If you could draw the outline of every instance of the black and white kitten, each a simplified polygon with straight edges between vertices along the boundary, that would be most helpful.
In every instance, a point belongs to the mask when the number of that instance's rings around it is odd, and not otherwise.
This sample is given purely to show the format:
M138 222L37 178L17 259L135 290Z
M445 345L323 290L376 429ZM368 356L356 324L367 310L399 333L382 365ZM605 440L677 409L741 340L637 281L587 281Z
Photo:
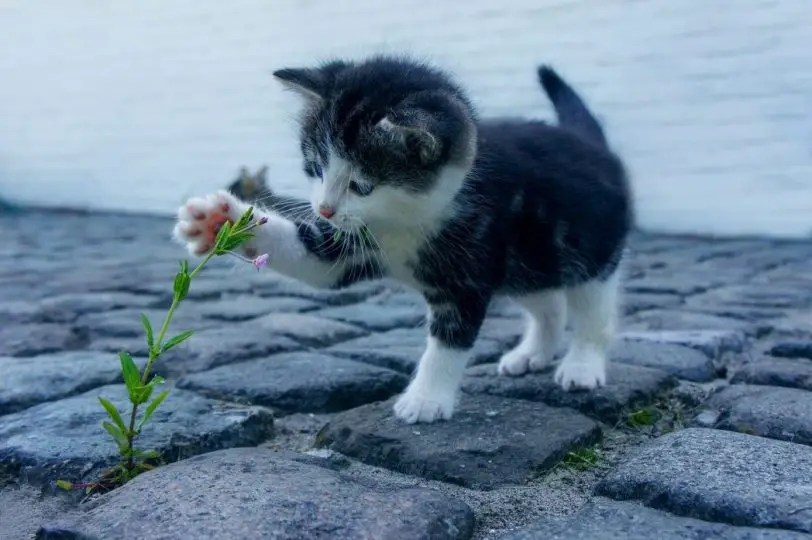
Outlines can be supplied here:
M428 344L411 383L393 407L397 417L409 423L451 418L465 366L490 302L495 295L508 295L527 311L528 323L521 344L500 359L499 373L516 376L547 367L556 351L568 316L573 330L573 344L555 372L555 380L566 389L590 389L606 384L606 352L615 331L619 288L618 268L634 216L623 163L608 149L602 128L573 89L548 67L539 68L539 80L556 109L560 126L517 119L479 120L466 94L450 76L433 67L406 58L381 56L356 63L336 61L318 67L275 71L275 77L305 98L300 130L304 169L311 182L313 215L294 219L270 210L256 213L269 217L247 249L270 254L270 268L317 287L343 287L359 281L390 276L422 292L430 308ZM218 212L236 219L248 206L225 191L193 199L181 208L174 235L196 256L209 251Z

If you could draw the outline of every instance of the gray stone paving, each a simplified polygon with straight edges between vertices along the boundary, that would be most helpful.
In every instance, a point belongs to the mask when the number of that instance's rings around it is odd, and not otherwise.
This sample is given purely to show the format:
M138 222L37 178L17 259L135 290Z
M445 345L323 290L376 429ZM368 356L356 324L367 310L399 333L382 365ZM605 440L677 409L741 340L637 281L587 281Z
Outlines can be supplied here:
M163 358L155 370L169 379L171 394L143 434L144 444L160 450L167 464L104 497L82 503L53 489L54 479L88 480L116 459L116 450L100 427L99 394L122 403L116 352L126 348L140 363L146 353L138 315L142 311L159 321L171 298L171 283L181 251L169 241L170 220L96 214L24 213L0 216L0 490L0 538L153 538L194 539L300 538L497 539L727 538L772 540L812 537L812 244L636 235L629 260L622 337L613 349L608 386L593 393L560 391L548 371L515 379L496 376L495 361L520 338L521 316L510 303L495 302L477 343L456 416L450 422L405 427L391 417L391 401L404 387L423 349L425 309L419 297L386 283L363 284L344 291L319 291L219 259L197 279L172 328L197 330L195 337ZM41 501L29 493L41 488Z
M548 470L563 459L570 449L594 445L601 438L601 430L597 423L569 409L556 409L522 400L501 399L489 396L467 396L459 405L453 422L421 425L407 425L395 419L391 413L393 402L376 403L348 411L332 419L316 436L315 445L334 450L367 463L414 475L480 489L489 489L506 484L521 484Z

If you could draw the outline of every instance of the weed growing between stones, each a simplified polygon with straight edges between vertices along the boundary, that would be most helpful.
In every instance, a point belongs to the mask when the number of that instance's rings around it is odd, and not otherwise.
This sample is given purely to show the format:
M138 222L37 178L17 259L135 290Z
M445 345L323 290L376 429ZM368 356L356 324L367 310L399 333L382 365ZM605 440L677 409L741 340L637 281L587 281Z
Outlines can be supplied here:
M586 471L594 468L598 466L601 458L597 446L585 447L568 452L564 459L560 462L559 466L580 471Z
M193 336L193 331L185 331L165 340L168 327L176 310L188 294L191 282L211 259L217 256L230 254L254 264L258 270L267 265L268 255L262 255L250 261L232 251L253 237L252 230L266 222L266 218L253 221L253 208L249 208L236 223L227 220L219 230L213 248L190 273L187 260L181 261L180 270L175 277L173 287L173 300L156 336L148 318L142 313L141 320L145 331L149 354L144 369L140 370L129 353L119 352L122 375L131 406L129 412L124 415L108 400L100 396L98 400L110 418L101 424L118 447L121 459L120 463L102 473L96 482L76 483L60 480L56 482L58 487L68 490L83 489L89 494L99 490L106 491L124 484L143 472L154 468L161 458L157 450L145 450L135 447L135 441L160 405L170 393L166 389L152 398L155 388L164 382L163 378L151 373L154 363L160 356ZM139 408L146 405L139 418Z
M624 418L620 420L615 427L628 429L633 431L645 433L653 437L658 437L685 427L686 406L674 397L663 397L654 403L628 412Z

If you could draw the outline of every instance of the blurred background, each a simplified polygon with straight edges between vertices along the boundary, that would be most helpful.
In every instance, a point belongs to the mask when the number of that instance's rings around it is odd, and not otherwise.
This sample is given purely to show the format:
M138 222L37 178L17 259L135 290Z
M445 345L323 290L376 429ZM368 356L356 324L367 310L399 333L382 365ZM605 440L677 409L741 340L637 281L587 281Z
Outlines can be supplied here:
M270 186L288 193L301 193L305 186L295 134L296 99L272 80L271 71L284 66L307 65L336 56L356 58L375 52L409 52L434 61L453 71L466 86L484 115L516 115L551 118L550 106L536 83L535 67L549 61L580 90L606 125L613 146L625 157L633 174L642 228L658 231L732 235L753 234L802 238L812 232L812 75L808 57L812 46L812 18L805 0L505 0L388 1L356 0L344 4L331 0L143 0L138 2L87 0L5 0L0 9L0 198L14 203L168 214L187 198L225 186L243 165L253 170L268 164Z

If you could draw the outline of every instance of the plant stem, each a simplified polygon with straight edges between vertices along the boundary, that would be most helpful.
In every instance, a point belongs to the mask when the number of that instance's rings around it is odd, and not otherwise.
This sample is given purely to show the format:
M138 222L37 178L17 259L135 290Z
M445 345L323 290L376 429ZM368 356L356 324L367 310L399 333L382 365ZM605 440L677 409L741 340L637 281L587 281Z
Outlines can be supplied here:
M153 365L160 353L160 348L174 313L182 300L175 294L171 305L163 322L156 340L153 347L149 352L149 356L141 377L141 384L146 386ZM135 435L135 425L137 417L138 408L138 404L133 404L129 424L129 428L127 433L128 453L126 465L127 471L131 471L135 466L133 448L133 442ZM189 275L191 281L200 271L217 253L213 250L203 259Z
M152 367L159 354L159 351L168 328L175 311L179 305L181 299L175 296L160 329L152 351L150 351L148 361L144 369L142 376L142 385L147 384ZM213 250L205 257L189 275L191 281L210 260L217 254Z

